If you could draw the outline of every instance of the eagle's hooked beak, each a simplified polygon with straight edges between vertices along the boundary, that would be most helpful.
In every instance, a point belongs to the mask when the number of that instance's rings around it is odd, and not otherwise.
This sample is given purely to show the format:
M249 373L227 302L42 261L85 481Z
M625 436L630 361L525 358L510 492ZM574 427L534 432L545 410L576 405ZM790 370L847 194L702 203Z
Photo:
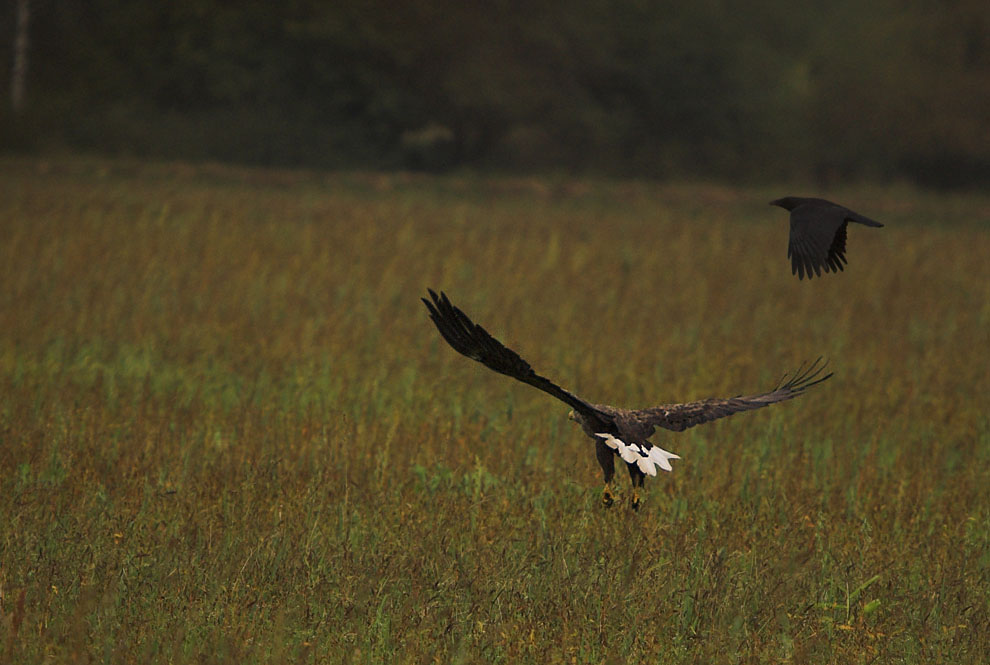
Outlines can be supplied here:
M576 422L577 420L576 414L574 410L573 409L568 412L568 419Z

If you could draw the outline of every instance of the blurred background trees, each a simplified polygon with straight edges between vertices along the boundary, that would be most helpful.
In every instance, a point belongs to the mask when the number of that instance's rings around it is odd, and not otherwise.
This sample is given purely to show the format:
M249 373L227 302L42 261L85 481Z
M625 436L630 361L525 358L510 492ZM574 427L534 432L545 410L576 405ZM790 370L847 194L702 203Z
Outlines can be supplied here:
M256 164L371 168L561 170L626 175L749 178L906 178L946 187L990 182L990 5L983 0L892 0L791 3L778 0L676 2L631 0L495 0L483 3L442 0L286 1L8 0L3 10L0 38L9 63L0 73L0 83L9 101L1 110L0 148L23 150L69 149L165 158L229 160ZM28 55L22 103L15 109L19 6L30 4Z

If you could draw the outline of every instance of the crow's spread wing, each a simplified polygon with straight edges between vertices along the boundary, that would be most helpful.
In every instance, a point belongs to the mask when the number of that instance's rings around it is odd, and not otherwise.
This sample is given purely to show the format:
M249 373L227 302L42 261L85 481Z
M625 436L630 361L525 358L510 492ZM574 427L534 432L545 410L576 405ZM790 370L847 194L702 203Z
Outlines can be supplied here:
M835 272L843 270L844 264L848 263L845 257L846 242L847 236L847 224L843 223L839 228L834 237L825 261L825 270Z
M792 273L803 279L806 274L809 279L815 275L821 276L821 272L840 272L847 262L845 255L848 223L853 222L872 227L882 227L884 225L842 206L823 199L811 198L786 197L773 203L785 201L793 205L785 205L790 211L790 232L788 255L792 263Z
M825 202L820 203L816 202L798 205L791 211L788 255L792 263L792 273L797 274L802 280L806 274L810 278L814 275L820 276L822 269L829 270L841 269L841 265L830 259L832 249L840 249L835 257L844 259L846 217L846 208Z
M675 431L681 431L694 426L745 411L757 409L794 398L803 393L807 389L828 379L832 373L820 376L828 364L820 358L806 367L802 365L793 375L783 377L778 385L768 392L747 396L741 396L725 399L710 399L688 403L664 405L636 411L631 414L632 418L638 425L663 428Z
M431 318L442 336L454 350L485 365L489 368L535 387L566 403L583 416L596 431L613 433L617 431L612 417L545 378L535 373L531 366L516 353L502 344L450 302L445 293L441 292L439 296L431 288L429 292L432 302L423 298Z

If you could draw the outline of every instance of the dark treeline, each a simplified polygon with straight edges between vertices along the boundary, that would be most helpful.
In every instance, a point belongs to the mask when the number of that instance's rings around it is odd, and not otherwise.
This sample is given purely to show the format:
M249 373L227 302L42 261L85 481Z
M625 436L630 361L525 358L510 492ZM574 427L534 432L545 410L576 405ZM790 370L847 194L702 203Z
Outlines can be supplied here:
M328 167L558 169L622 174L824 178L907 177L933 185L971 184L990 181L990 4L983 0L838 0L795 3L779 0L673 2L632 0L354 1L182 0L7 0L0 34L10 63L15 60L19 6L30 7L23 105L16 112L9 98L2 108L1 148L27 150L69 148L144 156ZM0 76L4 91L12 90L15 66L6 66Z

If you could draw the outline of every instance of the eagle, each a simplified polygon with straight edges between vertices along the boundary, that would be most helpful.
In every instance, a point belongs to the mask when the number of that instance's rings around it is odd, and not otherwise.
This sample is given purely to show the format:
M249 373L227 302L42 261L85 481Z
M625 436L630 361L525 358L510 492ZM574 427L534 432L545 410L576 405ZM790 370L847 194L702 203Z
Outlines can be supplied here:
M423 298L431 318L445 341L455 350L497 372L511 377L545 392L572 407L568 417L579 424L587 436L594 440L596 456L604 476L603 504L610 507L614 501L612 486L615 457L619 457L627 466L632 484L631 508L638 510L640 503L639 491L647 475L656 476L657 470L672 471L671 461L681 459L678 455L651 443L648 439L659 428L680 432L694 426L745 411L753 410L791 399L831 377L832 373L821 375L827 365L820 357L811 364L803 364L791 375L786 375L769 392L721 399L715 398L679 404L669 404L633 410L588 402L536 373L522 357L502 344L451 302L443 291L439 294L428 288L430 299Z
M845 257L848 221L872 227L883 227L884 225L842 206L823 199L788 196L771 201L770 205L778 206L790 211L790 230L788 254L792 264L792 273L803 279L806 274L810 280L815 275L821 276L821 271L841 272L848 261Z

